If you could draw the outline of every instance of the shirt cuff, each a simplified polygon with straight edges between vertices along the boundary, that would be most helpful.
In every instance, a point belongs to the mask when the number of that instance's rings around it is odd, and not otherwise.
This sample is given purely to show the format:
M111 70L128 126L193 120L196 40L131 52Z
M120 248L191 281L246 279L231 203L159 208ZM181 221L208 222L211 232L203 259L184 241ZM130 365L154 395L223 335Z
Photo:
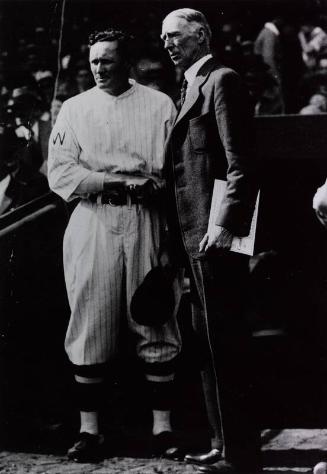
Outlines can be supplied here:
M80 182L75 191L75 194L82 195L87 194L98 193L103 191L104 185L105 172L99 172L93 171L83 180Z

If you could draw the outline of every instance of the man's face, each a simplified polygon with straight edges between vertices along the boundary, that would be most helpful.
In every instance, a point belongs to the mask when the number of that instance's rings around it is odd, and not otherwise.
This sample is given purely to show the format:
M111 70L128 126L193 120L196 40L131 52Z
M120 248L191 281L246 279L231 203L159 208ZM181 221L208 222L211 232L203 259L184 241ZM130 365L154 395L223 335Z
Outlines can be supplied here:
M119 52L118 41L105 41L101 42L98 42L91 46L89 56L91 70L97 85L100 89L107 89L113 82L117 82L118 79L126 74L126 66Z
M178 66L185 70L189 68L192 64L198 60L200 56L200 45L203 40L203 36L193 30L192 25L184 19L173 15L168 17L163 21L161 38L164 42L164 48L168 50L170 56L175 66Z

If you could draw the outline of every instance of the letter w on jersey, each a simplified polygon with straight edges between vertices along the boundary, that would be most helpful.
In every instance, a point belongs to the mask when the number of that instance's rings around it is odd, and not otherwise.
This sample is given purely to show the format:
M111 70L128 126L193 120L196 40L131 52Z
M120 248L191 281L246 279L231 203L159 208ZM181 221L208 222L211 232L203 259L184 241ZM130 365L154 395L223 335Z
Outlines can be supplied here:
M54 146L56 144L58 139L59 139L60 145L63 145L65 137L65 131L62 136L59 132L58 132L56 136L53 138L53 142Z

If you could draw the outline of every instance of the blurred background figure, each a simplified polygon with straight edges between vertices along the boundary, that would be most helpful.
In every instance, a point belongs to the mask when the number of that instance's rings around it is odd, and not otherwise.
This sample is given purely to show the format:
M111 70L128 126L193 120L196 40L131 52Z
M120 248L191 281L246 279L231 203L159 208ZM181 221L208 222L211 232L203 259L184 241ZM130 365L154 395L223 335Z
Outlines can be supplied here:
M45 105L41 98L35 92L28 89L29 88L25 86L21 88L17 88L12 91L11 96L7 104L7 120L16 127L16 132L17 136L24 138L28 141L29 147L34 152L29 154L29 159L33 160L32 167L38 170L47 159L47 150L51 127L51 120L50 113L46 110Z
M169 95L173 98L177 98L179 91L176 87L175 72L166 56L161 49L155 48L144 48L140 46L132 68L131 75L135 80L141 84L165 93Z
M218 37L217 41L214 45L214 49L216 50L217 56L223 64L236 70L239 71L242 63L241 36L240 31L240 27L237 21L230 21L222 24Z
M41 100L26 88L14 89L3 116L4 121L0 127L0 214L14 209L45 193L49 190L46 176L40 172L44 159L42 152L41 142L43 141L44 153L46 153L51 122L47 121L48 129L43 125Z
M253 109L255 115L271 115L282 114L284 110L284 105L280 91L280 86L267 64L265 64L260 56L252 54L253 55L248 55L245 65L244 75L243 73L245 83L249 91Z
M276 17L271 21L266 23L255 40L254 49L255 54L261 56L265 64L269 66L275 80L279 84L280 92L280 101L283 101L282 88L282 66L283 58L281 37L281 30L284 24L284 20L280 17Z
M53 97L54 91L54 84L55 82L53 73L49 70L37 70L34 75L38 91L40 97L43 102L44 106L47 111L50 111L51 103Z
M92 75L87 61L81 60L77 62L75 69L75 74L73 79L74 79L76 90L76 94L81 93L89 89L95 85L94 80Z
M299 113L302 115L322 114L327 112L327 100L325 96L321 94L315 94L309 99L309 104L302 108Z
M301 45L302 51L302 58L305 65L309 70L314 69L317 65L317 59L320 53L327 49L327 35L323 28L314 25L313 22L308 22L301 25L300 30L298 34L299 41Z
M280 37L282 28L284 24L284 20L280 17L276 17L270 22L266 22L256 39L254 45L254 50L255 54L262 56L263 60L270 68L278 81L281 82L282 77L282 45Z

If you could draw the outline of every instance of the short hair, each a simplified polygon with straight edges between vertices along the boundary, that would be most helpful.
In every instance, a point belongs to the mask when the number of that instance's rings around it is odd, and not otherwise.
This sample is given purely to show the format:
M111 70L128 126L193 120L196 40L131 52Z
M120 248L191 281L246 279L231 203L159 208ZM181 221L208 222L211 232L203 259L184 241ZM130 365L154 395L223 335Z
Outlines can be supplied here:
M189 8L182 8L173 11L168 14L165 19L170 16L176 16L185 20L190 23L194 22L200 25L204 29L207 40L207 46L209 46L212 36L212 32L208 22L205 16L202 12Z
M112 41L117 41L119 46L120 51L129 59L130 53L130 45L133 38L130 34L122 30L113 28L114 27L110 27L106 29L101 31L95 31L89 35L89 39L88 43L89 47L90 47L99 42Z

